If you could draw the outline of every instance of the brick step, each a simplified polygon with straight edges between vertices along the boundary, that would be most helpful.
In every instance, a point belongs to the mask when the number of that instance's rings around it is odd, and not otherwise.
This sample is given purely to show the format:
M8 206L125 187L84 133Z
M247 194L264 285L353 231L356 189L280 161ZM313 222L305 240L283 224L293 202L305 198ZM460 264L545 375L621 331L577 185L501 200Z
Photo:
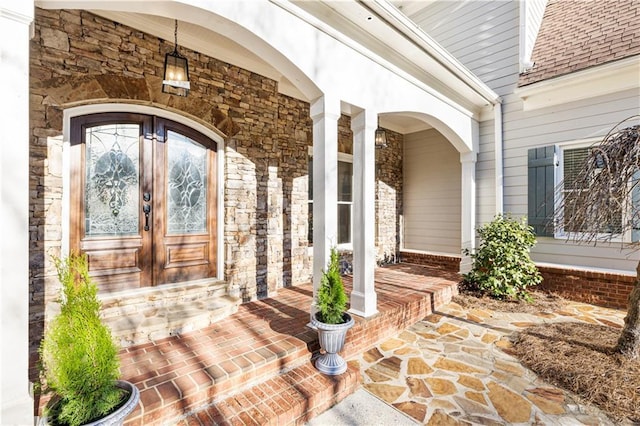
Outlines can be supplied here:
M133 346L122 351L120 358L123 377L137 385L141 393L141 403L127 420L127 425L146 425L165 424L169 420L221 400L309 362L311 355L307 343L299 338L273 331L266 322L240 312L205 328L183 335L174 336L145 344Z
M235 414L225 410L243 395L254 404L260 389L277 417L270 416L267 423L276 424L302 423L334 403L323 391L342 399L341 378L323 378L310 363L312 357L319 349L317 333L307 327L313 292L311 283L290 288L279 289L277 296L240 305L236 313L202 329L126 348L121 353L121 377L134 383L141 392L141 403L125 422L127 426L170 424L184 420L197 424L198 418L188 414L204 415L204 424L216 424L207 420L207 416L232 416L233 422L226 420L223 424L240 424L246 420L262 422L249 406L241 405ZM440 305L447 302L456 291L456 281L443 277L441 269L433 276L425 275L430 269L414 265L397 265L375 271L379 313L366 319L357 317L355 325L349 331L342 355L346 360L404 329L432 312ZM276 411L281 402L276 395L283 394L276 385L284 381L290 385L290 392L296 391L298 396L291 396L286 413ZM344 281L347 292L352 290L351 277L347 276ZM308 390L316 385L329 389L315 393ZM212 414L198 414L216 406ZM246 392L256 392L250 399ZM300 383L289 378L298 376Z
M167 285L105 295L101 295L102 308L101 315L122 347L142 344L206 327L236 312L242 300L226 294L227 283L217 280L200 280L185 284Z
M180 426L233 424L256 425L289 425L302 424L319 415L357 390L361 382L361 376L357 364L350 363L346 372L339 376L327 376L320 373L309 362L304 365L219 401L209 406L190 413L171 422Z

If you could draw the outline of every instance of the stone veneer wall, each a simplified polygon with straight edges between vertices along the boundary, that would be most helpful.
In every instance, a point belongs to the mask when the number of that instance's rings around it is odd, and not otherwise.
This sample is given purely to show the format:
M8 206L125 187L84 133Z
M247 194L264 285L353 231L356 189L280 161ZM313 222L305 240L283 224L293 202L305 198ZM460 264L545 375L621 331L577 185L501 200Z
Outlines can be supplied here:
M400 219L403 209L403 135L386 129L387 147L376 149L376 240L375 238L377 260L379 264L394 263L399 262L400 238L401 233L400 226Z
M215 127L227 134L225 156L224 230L225 258L225 276L231 292L250 300L265 296L278 288L310 281L312 264L307 253L307 147L313 135L308 103L279 94L277 82L185 48L180 50L189 60L192 89L188 97L181 98L161 93L161 84L165 53L173 50L173 44L85 11L50 10L36 9L34 38L31 43L30 96L31 117L30 172L30 332L31 352L36 353L44 322L44 306L55 298L59 288L50 256L62 254L62 111L69 106L107 102L141 104L171 110L211 128Z

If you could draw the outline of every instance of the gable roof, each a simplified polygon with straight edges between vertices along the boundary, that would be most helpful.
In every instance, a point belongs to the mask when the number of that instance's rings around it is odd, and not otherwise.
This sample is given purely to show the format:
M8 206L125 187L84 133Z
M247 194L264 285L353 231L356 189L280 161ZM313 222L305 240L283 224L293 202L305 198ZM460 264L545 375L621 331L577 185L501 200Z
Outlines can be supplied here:
M532 54L533 68L529 71L520 75L519 87L628 57L640 54L640 0L549 0Z

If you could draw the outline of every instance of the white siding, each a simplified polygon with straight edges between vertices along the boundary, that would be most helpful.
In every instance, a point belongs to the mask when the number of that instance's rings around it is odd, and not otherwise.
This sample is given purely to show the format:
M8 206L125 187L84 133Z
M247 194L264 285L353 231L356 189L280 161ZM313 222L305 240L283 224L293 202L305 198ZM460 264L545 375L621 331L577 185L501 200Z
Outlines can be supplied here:
M640 112L640 91L636 89L585 100L529 111L522 111L522 102L515 94L505 98L504 119L504 180L505 210L519 216L527 214L528 191L527 182L527 149L534 147L539 147L604 137L612 127L624 119ZM552 238L541 237L531 256L535 261L565 265L633 272L640 256L637 252L622 250L620 244L591 246L581 245Z
M496 92L500 95L511 92L518 79L519 65L519 1L464 0L454 1L434 2L419 13L412 17L418 25Z
M522 100L513 93L517 85L520 59L533 47L546 0L533 0L522 7L519 1L461 0L434 2L413 17L416 23L503 98L504 211L519 216L527 215L528 190L527 175L527 152L529 148L602 137L616 124L627 117L640 113L640 91L636 89L530 111L523 111ZM640 253L622 250L620 244L591 246L579 245L552 238L541 237L532 254L534 261L587 268L634 272ZM480 122L480 147L476 172L477 198L477 226L491 220L495 212L495 178L494 131L493 120Z
M476 169L476 225L480 226L492 220L496 213L495 190L496 186L495 177L495 142L494 133L495 129L493 120L480 122L480 148L477 160Z
M459 256L461 252L461 167L459 154L447 139L436 130L432 129L426 131L405 135L403 172L404 180L404 248Z

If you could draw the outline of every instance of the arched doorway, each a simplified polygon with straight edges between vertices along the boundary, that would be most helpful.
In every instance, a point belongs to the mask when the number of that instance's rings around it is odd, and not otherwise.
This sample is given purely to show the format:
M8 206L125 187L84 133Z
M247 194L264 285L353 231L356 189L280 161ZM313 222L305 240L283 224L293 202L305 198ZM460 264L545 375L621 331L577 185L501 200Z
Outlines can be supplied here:
M91 273L102 292L107 292L215 277L217 272L217 144L205 135L183 124L157 116L119 112L81 115L71 119L70 142L71 146L70 217L70 249L87 254Z

